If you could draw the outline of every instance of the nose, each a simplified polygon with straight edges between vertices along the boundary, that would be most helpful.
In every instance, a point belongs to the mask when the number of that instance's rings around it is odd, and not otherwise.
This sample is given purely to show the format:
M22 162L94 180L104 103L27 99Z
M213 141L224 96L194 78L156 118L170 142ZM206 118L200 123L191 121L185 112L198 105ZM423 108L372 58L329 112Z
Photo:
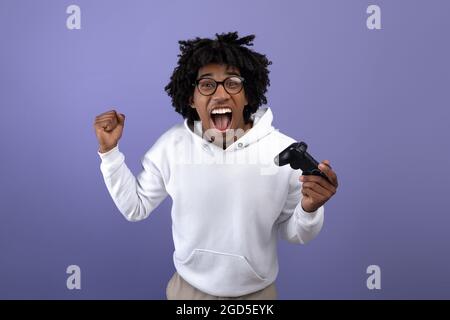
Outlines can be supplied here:
M219 101L228 99L230 96L226 90L225 89L223 84L218 84L218 86L215 93L213 95L212 99L215 101Z

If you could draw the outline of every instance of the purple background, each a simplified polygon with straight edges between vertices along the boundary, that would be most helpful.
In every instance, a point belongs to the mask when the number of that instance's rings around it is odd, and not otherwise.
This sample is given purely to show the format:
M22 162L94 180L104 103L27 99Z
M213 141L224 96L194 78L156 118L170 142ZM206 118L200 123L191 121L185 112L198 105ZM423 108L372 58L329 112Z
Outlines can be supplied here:
M237 1L1 1L0 6L0 162L0 298L80 299L109 298L164 299L166 284L173 272L170 212L171 200L167 199L148 219L138 223L129 223L119 213L109 195L102 179L93 122L96 115L115 107L127 117L121 149L131 170L136 174L141 170L139 159L161 134L182 119L173 110L163 88L176 64L179 40L237 30L241 35L256 34L254 49L267 54L272 61L269 106L273 109L275 126L295 139L307 141L311 152L318 160L329 159L341 179L338 193L326 206L325 224L320 235L305 247L283 242L279 244L280 271L277 283L280 299L332 298L343 299L450 298L449 211L448 207L450 166L449 138L450 26L449 1ZM368 30L366 26L366 7L371 4L380 5L382 14L382 30ZM66 289L66 267L72 264L80 265L82 273L82 290ZM66 29L66 9L71 3L81 6L82 30ZM368 290L366 268L373 263L381 267L381 290Z

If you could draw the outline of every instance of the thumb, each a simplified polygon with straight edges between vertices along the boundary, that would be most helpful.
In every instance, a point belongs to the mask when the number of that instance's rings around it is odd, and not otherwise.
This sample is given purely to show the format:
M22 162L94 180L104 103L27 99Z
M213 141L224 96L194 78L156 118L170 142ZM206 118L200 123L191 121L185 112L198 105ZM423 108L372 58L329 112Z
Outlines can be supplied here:
M323 163L329 167L331 168L330 161L329 160L325 160L321 163Z

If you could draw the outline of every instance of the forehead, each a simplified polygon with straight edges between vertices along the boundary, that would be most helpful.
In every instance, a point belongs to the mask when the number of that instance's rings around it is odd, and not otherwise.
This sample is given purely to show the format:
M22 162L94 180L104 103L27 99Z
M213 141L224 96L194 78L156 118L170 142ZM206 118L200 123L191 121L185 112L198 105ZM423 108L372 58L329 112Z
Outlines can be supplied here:
M198 70L198 76L202 76L207 74L210 75L216 75L218 76L223 75L236 74L240 74L239 70L237 67L221 64L209 64L202 67Z

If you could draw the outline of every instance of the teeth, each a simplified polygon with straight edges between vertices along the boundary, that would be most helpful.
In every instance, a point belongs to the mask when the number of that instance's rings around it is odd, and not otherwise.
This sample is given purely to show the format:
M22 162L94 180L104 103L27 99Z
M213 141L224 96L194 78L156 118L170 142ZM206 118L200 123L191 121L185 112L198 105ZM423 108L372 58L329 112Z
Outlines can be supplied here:
M227 113L232 112L231 108L217 108L212 110L211 114L223 114Z

